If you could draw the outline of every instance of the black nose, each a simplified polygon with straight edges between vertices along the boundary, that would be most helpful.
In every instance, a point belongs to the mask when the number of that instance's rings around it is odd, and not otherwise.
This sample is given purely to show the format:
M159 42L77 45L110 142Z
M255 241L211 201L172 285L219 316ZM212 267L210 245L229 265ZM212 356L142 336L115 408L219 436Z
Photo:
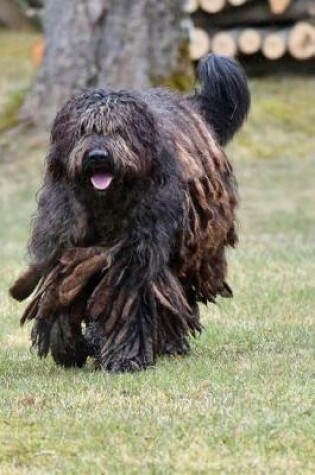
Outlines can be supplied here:
M109 155L108 151L105 149L93 149L87 154L87 158L88 160L97 161L101 161L107 158Z

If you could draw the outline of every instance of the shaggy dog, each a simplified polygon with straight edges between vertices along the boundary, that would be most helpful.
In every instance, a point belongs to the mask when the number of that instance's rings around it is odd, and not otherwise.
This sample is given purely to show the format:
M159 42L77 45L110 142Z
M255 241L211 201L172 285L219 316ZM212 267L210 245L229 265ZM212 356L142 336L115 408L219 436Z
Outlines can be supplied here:
M238 200L236 183L231 166L222 148L241 126L248 112L250 100L245 73L235 61L209 54L199 65L200 90L186 97L164 89L153 89L142 92L103 90L89 90L73 97L59 111L53 124L44 184L39 196L37 216L34 221L30 243L31 264L27 272L21 276L11 289L13 298L24 300L37 286L37 291L21 320L35 319L32 334L33 344L37 344L40 357L46 355L50 349L56 362L65 366L82 366L89 355L94 356L104 370L117 372L139 370L155 363L156 356L166 354L186 354L189 350L188 336L202 330L197 302L214 302L217 295L228 298L233 294L225 281L227 269L225 249L236 244L235 215Z

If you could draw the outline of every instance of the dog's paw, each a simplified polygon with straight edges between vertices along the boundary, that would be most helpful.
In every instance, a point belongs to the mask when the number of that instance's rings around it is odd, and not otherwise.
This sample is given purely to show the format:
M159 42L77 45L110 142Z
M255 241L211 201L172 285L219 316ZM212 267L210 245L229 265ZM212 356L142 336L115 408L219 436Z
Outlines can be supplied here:
M88 356L88 351L87 344L83 336L79 334L75 335L72 333L70 325L66 318L59 318L53 325L50 336L50 347L52 356L56 364L67 368L74 367L82 367L85 363Z
M94 323L89 323L86 329L84 336L87 346L88 355L95 358L96 362L100 360L100 341L99 328L97 324L93 322Z
M105 366L102 365L102 367L105 371L113 373L127 373L127 372L131 373L139 371L145 369L147 366L143 360L139 357L134 357L134 358L115 361L109 363Z
M190 346L187 338L183 337L183 338L166 342L164 348L164 352L163 352L165 355L174 356L178 355L183 356L188 355L190 352Z

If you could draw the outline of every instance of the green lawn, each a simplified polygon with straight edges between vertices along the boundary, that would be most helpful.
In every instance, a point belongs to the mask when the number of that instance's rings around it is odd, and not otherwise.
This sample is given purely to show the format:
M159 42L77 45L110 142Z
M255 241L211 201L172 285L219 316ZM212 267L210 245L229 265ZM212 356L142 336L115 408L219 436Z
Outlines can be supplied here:
M136 375L111 375L94 372L90 366L80 370L66 370L56 367L49 358L41 362L29 350L29 328L19 329L18 319L23 307L8 299L6 289L23 267L30 217L35 205L35 191L39 185L47 137L22 128L5 131L0 136L1 255L0 278L1 312L0 341L0 474L45 474L49 473L84 474L175 474L312 474L315 470L314 372L315 258L315 135L315 79L278 80L252 81L253 108L251 117L243 132L229 148L239 178L242 203L240 211L240 244L238 250L230 252L230 281L236 298L202 310L206 330L193 344L192 356L181 359L160 359L155 368ZM33 73L27 57L22 56L23 74L17 81L16 88L27 86ZM14 93L14 78L8 70L10 86L2 84L0 94ZM0 116L5 117L4 101L0 96ZM24 45L27 52L32 40Z

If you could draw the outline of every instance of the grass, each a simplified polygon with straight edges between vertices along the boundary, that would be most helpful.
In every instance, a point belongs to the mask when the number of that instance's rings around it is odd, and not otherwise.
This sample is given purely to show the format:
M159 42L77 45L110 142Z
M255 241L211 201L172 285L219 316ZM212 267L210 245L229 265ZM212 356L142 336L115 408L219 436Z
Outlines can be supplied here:
M10 94L0 117L0 133L18 124L19 122L19 110L23 103L25 97L26 89L21 89L14 92Z
M29 350L29 328L20 329L17 322L23 308L7 298L7 287L23 267L30 217L35 205L34 194L39 185L47 138L17 127L0 135L1 256L0 279L1 314L0 339L0 474L88 473L105 474L143 473L147 474L310 474L314 472L315 425L313 407L314 399L315 217L314 198L315 140L310 131L315 95L315 81L311 79L280 80L252 81L253 113L243 132L229 148L239 179L242 204L240 211L240 245L238 251L230 253L230 281L236 298L202 310L205 332L193 344L192 356L182 359L160 359L155 368L137 375L111 375L94 372L89 366L81 370L66 370L56 367L50 359L41 362ZM31 73L26 67L23 82Z
M1 72L0 81L0 132L9 128L17 124L18 120L19 109L23 101L25 94L31 83L34 73L34 66L31 61L32 49L39 37L37 34L27 32L18 34L0 29L0 68Z

